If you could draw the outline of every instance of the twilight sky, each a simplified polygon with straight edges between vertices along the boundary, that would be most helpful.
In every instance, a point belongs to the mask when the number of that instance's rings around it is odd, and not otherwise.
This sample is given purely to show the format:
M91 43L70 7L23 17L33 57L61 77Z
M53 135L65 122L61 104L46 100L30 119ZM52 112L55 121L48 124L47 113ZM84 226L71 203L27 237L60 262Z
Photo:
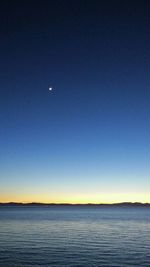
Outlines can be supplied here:
M15 1L3 0L0 5L0 56L1 60L0 97L0 201L23 201L87 203L133 201L150 202L150 41L150 2L145 0L137 1L111 1L81 0L73 1L65 0ZM53 92L48 90L49 86L54 87Z

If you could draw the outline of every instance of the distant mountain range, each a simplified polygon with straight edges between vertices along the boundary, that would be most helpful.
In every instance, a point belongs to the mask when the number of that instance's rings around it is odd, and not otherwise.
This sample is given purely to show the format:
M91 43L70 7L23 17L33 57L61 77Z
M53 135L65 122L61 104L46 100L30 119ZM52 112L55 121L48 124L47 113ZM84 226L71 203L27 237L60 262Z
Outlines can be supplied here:
M40 203L36 202L26 203L10 202L6 203L0 203L0 206L82 206L90 206L105 207L103 206L110 207L150 207L150 203L131 202L124 202L120 203L106 204L102 203L98 204L89 203L85 204L79 204L63 203Z

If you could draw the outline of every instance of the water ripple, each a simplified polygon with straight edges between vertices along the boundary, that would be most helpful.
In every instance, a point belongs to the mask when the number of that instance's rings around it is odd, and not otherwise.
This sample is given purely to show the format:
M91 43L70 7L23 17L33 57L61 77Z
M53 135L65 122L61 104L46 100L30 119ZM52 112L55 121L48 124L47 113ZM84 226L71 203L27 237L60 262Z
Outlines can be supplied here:
M132 266L145 267L149 267L150 259L149 245L150 227L150 213L149 209L115 209L71 208L57 208L47 208L13 209L0 210L0 267L26 267L37 266L48 267L57 267L61 266L70 267L127 267Z

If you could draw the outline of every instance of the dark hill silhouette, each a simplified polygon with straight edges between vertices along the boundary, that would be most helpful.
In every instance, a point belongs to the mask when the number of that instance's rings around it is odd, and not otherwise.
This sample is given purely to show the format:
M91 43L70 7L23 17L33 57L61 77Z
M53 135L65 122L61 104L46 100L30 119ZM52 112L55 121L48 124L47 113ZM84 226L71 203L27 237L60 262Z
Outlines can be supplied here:
M8 202L6 203L0 203L0 206L48 206L79 206L83 207L88 206L95 207L150 207L150 203L130 202L113 203L111 204L101 203L97 204L92 203L82 204L63 203L42 203L34 202L28 203Z

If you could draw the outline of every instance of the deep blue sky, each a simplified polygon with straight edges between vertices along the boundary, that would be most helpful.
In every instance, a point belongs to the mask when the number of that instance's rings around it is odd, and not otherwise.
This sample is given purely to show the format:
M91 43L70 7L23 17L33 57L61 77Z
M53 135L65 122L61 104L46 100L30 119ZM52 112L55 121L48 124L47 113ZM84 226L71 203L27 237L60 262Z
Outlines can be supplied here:
M45 1L7 1L0 2L0 26L1 30L0 53L1 62L0 97L0 189L1 201L85 202L147 201L150 201L150 163L150 76L149 72L150 52L150 1ZM49 85L54 88L52 92L48 91Z

